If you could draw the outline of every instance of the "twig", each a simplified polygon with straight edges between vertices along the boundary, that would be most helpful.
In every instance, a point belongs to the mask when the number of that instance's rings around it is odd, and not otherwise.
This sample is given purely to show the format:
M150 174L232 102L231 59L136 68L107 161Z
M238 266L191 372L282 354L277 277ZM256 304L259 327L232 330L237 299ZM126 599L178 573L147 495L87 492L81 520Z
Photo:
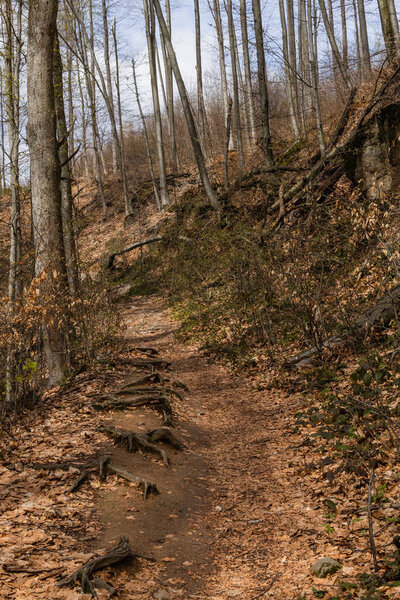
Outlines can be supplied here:
M374 568L375 572L377 572L379 567L378 566L376 549L374 537L371 505L372 497L372 485L374 477L374 469L372 469L369 480L368 489L368 501L367 508L368 512L369 532L369 537L371 553L373 558Z
M277 580L278 580L281 575L281 573L277 573L273 578L268 586L264 588L263 589L261 592L254 596L249 599L251 600L256 600L267 593L272 587Z

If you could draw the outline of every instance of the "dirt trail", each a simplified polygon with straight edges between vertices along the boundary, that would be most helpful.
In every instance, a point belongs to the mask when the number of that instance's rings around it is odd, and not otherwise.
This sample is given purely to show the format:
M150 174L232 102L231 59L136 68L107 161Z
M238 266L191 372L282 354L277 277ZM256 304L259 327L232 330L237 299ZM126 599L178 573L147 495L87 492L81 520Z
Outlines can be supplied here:
M171 361L173 376L187 385L190 391L183 400L174 400L173 407L177 416L174 432L187 445L184 452L168 450L172 464L169 470L156 458L149 461L149 455L129 454L111 445L106 450L113 454L113 462L156 482L161 493L145 501L123 484L115 485L113 490L99 488L96 508L105 524L99 546L110 546L121 534L128 535L135 551L155 559L155 563L141 568L154 574L153 587L166 590L171 597L223 599L237 597L244 600L260 598L297 598L306 582L310 584L309 567L326 545L312 525L322 518L308 505L311 490L304 489L295 471L304 459L303 451L295 447L297 437L288 430L288 424L300 400L294 396L286 397L276 391L256 390L247 382L231 374L222 366L212 364L194 348L177 343L174 333L177 327L160 300L138 298L129 303L123 311L125 336L133 344L156 347L161 357ZM145 431L160 425L160 415L147 409L112 413L104 420L134 431Z

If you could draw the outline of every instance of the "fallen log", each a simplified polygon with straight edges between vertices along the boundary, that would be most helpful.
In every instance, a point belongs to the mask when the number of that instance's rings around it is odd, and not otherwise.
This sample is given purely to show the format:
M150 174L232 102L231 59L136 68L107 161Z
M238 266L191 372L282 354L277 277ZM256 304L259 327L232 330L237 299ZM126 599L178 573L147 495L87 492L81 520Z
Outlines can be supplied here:
M353 324L350 329L358 337L367 335L371 330L384 329L388 327L391 321L398 318L398 309L400 305L400 284L395 286L379 299L376 304L361 315ZM332 336L325 341L321 346L308 349L293 357L286 361L285 366L289 367L298 366L304 366L308 364L325 349L333 349L345 343L345 337L336 336Z
M76 584L80 584L83 593L90 593L93 597L97 597L94 582L92 578L93 573L97 571L118 563L132 557L133 556L129 541L125 536L121 536L119 542L108 552L104 556L93 558L87 562L70 575L59 582L59 587L71 587Z

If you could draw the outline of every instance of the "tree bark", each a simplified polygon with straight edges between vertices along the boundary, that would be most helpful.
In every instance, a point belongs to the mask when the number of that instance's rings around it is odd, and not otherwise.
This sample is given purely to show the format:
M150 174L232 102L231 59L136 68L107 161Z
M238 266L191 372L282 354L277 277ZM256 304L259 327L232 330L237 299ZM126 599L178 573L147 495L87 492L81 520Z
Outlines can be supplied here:
M56 134L56 123L54 105L53 60L58 0L30 0L28 19L28 56L27 61L28 77L27 81L28 113L27 133L31 162L31 185L35 255L35 273L43 300L48 300L58 287L66 288L65 261L63 251L61 212L60 174ZM58 385L65 375L65 337L57 318L45 318L43 326L43 342L49 377L48 382L49 386Z

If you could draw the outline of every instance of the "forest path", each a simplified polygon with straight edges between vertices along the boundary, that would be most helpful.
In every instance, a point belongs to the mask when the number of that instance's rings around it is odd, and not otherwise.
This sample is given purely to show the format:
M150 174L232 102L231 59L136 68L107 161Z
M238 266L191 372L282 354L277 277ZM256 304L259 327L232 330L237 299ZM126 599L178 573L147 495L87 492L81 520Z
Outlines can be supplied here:
M171 362L171 375L188 386L189 392L172 403L175 416L174 432L187 448L182 452L166 448L171 460L171 469L165 468L157 458L139 453L131 454L110 444L106 451L111 454L113 463L156 482L161 494L144 499L135 491L120 481L111 490L103 487L98 490L96 509L104 526L99 546L110 547L121 534L129 537L133 550L154 559L154 564L141 562L139 577L143 585L138 589L138 567L133 565L131 585L125 586L121 598L134 598L124 594L130 589L150 598L153 590L165 590L171 598L212 598L216 600L237 597L244 600L259 598L297 598L316 551L315 533L309 525L315 511L306 507L307 499L296 471L296 462L302 460L295 447L296 437L288 430L289 418L296 410L297 397L284 396L280 390L254 390L251 383L234 375L221 365L213 364L194 348L177 342L175 334L177 326L160 300L152 297L132 299L123 310L124 335L131 345L154 347L161 357ZM109 413L104 421L134 431L146 431L160 426L161 416L147 408Z

